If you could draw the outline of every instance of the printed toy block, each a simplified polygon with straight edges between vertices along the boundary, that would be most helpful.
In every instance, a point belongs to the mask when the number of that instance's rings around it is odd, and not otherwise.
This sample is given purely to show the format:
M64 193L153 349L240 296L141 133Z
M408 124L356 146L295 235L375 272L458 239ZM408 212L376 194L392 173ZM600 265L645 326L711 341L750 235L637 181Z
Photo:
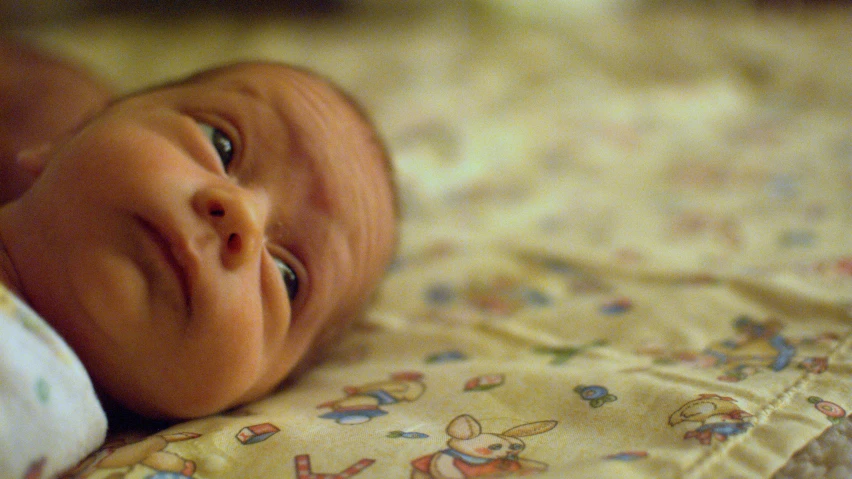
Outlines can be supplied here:
M240 430L236 437L242 444L247 445L258 443L264 441L281 430L270 423L263 423L245 427Z

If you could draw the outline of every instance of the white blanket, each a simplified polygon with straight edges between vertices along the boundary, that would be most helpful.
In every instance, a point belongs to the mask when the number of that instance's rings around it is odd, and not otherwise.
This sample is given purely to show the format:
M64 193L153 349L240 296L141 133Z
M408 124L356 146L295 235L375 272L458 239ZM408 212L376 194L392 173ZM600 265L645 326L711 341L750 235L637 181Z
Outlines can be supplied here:
M6 289L0 286L0 478L51 477L71 467L102 443L106 432L106 418L87 373L78 358L54 330L30 308Z

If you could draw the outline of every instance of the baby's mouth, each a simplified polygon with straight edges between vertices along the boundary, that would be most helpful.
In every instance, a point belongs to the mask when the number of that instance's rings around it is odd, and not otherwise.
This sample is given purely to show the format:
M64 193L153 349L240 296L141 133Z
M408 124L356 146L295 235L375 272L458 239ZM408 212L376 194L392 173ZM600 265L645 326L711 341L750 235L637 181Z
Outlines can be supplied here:
M191 310L191 298L189 284L189 280L187 276L187 272L183 265L178 254L176 254L174 245L169 240L166 236L151 223L143 218L138 218L146 232L160 251L161 255L168 267L174 274L180 286L181 294L188 315Z

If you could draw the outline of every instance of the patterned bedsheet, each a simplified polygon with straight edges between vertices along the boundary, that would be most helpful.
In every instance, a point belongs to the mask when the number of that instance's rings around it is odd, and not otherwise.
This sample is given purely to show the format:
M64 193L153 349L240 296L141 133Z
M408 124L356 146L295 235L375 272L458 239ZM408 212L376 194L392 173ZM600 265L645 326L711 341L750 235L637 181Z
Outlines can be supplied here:
M302 63L329 74L362 98L386 135L397 164L405 214L401 250L370 314L322 365L269 398L222 415L174 425L154 433L115 435L70 477L193 478L232 477L320 478L623 477L769 477L828 427L843 422L852 407L852 327L852 127L852 18L849 11L763 10L732 6L696 11L670 4L587 12L569 2L525 11L526 2L430 2L402 7L372 1L370 8L317 18L200 15L172 18L96 17L28 30L36 39L85 60L126 90L227 60L256 56Z

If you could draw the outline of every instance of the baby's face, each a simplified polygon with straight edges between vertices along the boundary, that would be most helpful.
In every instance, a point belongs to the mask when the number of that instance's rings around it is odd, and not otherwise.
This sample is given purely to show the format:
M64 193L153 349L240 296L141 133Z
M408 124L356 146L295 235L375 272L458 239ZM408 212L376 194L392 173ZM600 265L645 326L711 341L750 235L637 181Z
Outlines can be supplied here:
M244 64L196 77L187 82L123 99L55 149L28 200L44 239L36 273L23 280L28 299L66 336L102 390L126 405L147 414L190 417L209 413L262 396L280 382L304 355L324 324L357 314L391 258L394 240L393 195L384 156L371 128L347 101L326 83L309 74L275 65Z

